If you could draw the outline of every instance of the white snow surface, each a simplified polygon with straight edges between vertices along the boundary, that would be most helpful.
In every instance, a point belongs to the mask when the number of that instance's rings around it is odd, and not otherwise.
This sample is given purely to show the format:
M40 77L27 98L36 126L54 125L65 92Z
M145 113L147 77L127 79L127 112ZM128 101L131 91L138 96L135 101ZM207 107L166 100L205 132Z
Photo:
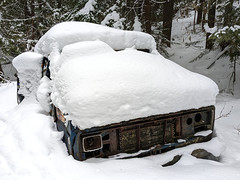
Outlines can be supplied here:
M87 41L79 42L64 46L63 50L62 51L60 56L60 54L54 55L53 53L51 59L50 57L51 62L50 66L51 72L51 77L53 80L55 76L63 64L69 61L69 60L76 59L76 58L81 59L88 55L95 54L93 55L98 55L104 53L110 52L114 52L114 51L110 46L103 42L98 40L94 41Z
M88 14L92 11L94 11L94 5L96 4L95 0L90 0L85 4L84 8L83 8L75 15L84 15Z
M125 31L104 26L90 23L86 22L65 22L58 24L53 27L43 36L40 39L36 45L34 50L39 53L45 55L43 56L48 56L53 50L58 49L60 52L66 45L82 41L91 41L100 40L106 43L114 49L117 50L121 50L126 48L130 48L134 46L137 49L148 49L152 52L156 52L156 44L154 38L150 35L142 32L130 31Z
M215 104L215 99L218 92L218 87L213 81L199 74L193 73L170 61L164 58L160 55L155 55L138 51L134 49L125 49L127 50L116 52L111 52L95 55L76 57L64 63L58 72L53 82L53 90L51 97L54 104L63 112L69 114L66 118L82 129L130 120L135 118L144 117L157 114L163 114L187 109L198 108Z
M193 135L196 136L207 136L211 134L212 132L212 130L208 130L206 131L202 131L198 132L195 134Z
M101 23L101 25L106 25L110 24L111 20L112 21L114 22L112 26L117 29L123 29L124 27L122 23L125 19L126 18L120 18L120 15L115 11L113 11L107 15Z
M118 156L106 159L100 158L94 158L81 162L75 160L67 154L66 148L61 140L62 134L56 130L52 117L42 114L43 110L39 104L34 98L25 99L21 104L17 106L16 99L16 83L0 86L0 147L0 180L62 180L66 179L73 180L85 178L91 180L97 179L102 180L114 179L118 180L144 180L148 179L155 180L163 179L174 180L178 179L191 180L233 180L240 179L240 174L239 170L240 166L240 142L238 129L240 128L239 124L240 100L222 96L218 97L216 108L216 116L228 113L231 109L231 113L227 116L223 116L215 122L215 132L217 136L208 142L195 144L182 148L178 148L168 152L156 155L140 158L124 159L120 160L116 157L123 157L127 154L119 154ZM207 150L216 156L220 156L220 162L194 158L191 154L192 151L199 148ZM182 158L175 165L166 167L161 166L171 160L175 155L182 155ZM8 101L2 101L5 97Z
M139 19L137 15L134 20L133 28L135 28L132 30L137 31L142 31L141 25L142 27L141 21L140 23Z
M27 52L23 53L14 58L12 63L17 70L20 83L20 88L18 93L24 95L25 97L29 97L31 95L29 94L35 93L38 87L40 79L41 79L42 75L42 71L41 66L43 58L44 57L40 54L32 52Z
M50 96L51 92L51 82L49 78L45 76L40 80L40 84L37 90L36 96L37 94L37 99L39 103L46 112L50 112L51 104Z

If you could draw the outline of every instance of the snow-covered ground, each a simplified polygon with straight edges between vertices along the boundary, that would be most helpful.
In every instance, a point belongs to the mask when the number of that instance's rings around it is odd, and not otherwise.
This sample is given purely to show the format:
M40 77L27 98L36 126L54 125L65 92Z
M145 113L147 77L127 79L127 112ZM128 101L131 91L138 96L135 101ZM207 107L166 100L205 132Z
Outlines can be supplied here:
M217 100L216 111L216 117L223 116L216 120L215 126L216 136L210 142L191 145L187 147L177 149L163 154L141 158L137 158L121 160L113 158L107 159L97 159L93 158L83 162L77 161L67 154L67 150L61 140L62 133L57 132L51 117L45 114L39 103L32 99L25 100L18 106L16 102L16 82L11 84L1 85L0 90L0 179L5 180L50 179L48 180L61 179L67 179L72 180L84 178L93 179L176 179L220 179L224 180L229 179L235 180L240 178L240 135L237 128L240 128L239 115L240 117L240 99L233 99L227 96L219 96ZM217 162L209 160L198 159L190 155L193 149L203 148L217 156L221 155L221 161ZM172 166L166 167L162 167L161 165L171 160L176 154L183 154L179 162ZM227 117L224 116L229 113Z

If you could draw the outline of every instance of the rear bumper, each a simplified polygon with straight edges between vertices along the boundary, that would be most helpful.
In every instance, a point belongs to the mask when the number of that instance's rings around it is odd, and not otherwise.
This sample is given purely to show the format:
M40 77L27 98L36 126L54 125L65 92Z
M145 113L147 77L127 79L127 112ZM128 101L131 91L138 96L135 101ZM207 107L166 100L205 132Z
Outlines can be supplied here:
M172 149L185 146L193 143L204 142L210 140L212 136L212 132L204 136L203 135L193 136L198 132L210 130L213 131L214 125L215 110L214 106L204 107L204 108L188 110L179 112L161 115L156 115L148 117L140 118L100 127L94 127L89 129L81 130L77 128L73 128L70 124L67 131L70 141L68 141L68 146L71 150L73 157L78 160L85 160L94 157L107 157L121 153L129 153L129 157L139 157L166 152Z

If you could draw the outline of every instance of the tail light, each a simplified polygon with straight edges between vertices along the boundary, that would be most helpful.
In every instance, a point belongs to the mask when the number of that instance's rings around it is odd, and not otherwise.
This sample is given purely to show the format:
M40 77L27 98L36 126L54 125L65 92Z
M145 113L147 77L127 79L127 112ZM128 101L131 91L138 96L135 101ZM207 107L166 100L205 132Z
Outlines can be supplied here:
M86 152L96 151L97 150L102 149L103 146L102 139L101 135L95 135L93 136L84 137L83 140L83 151Z

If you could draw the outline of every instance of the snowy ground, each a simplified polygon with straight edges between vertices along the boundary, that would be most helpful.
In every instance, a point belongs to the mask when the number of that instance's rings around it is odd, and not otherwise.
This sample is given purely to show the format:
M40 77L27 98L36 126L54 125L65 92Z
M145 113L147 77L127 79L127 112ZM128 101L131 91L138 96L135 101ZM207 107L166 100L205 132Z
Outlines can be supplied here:
M16 99L16 83L5 85L1 85L0 90L0 180L6 180L47 179L51 180L56 179L79 179L82 177L92 179L164 179L224 179L222 180L230 179L235 180L240 178L240 174L239 170L240 166L240 135L237 130L240 126L239 118L240 114L240 99L234 99L228 96L218 96L216 108L216 117L220 116L222 110L222 117L216 120L215 128L217 137L213 138L210 142L192 145L162 154L143 158L137 158L124 160L110 159L92 159L82 162L77 161L67 154L65 146L61 141L61 133L57 132L51 117L44 114L42 109L39 104L33 99L29 99L17 106ZM221 161L217 162L209 160L198 159L190 155L192 150L198 148L204 148L216 155L221 155ZM175 165L168 167L160 166L170 160L173 156L178 154L183 154L181 160ZM228 116L223 116L231 112Z

